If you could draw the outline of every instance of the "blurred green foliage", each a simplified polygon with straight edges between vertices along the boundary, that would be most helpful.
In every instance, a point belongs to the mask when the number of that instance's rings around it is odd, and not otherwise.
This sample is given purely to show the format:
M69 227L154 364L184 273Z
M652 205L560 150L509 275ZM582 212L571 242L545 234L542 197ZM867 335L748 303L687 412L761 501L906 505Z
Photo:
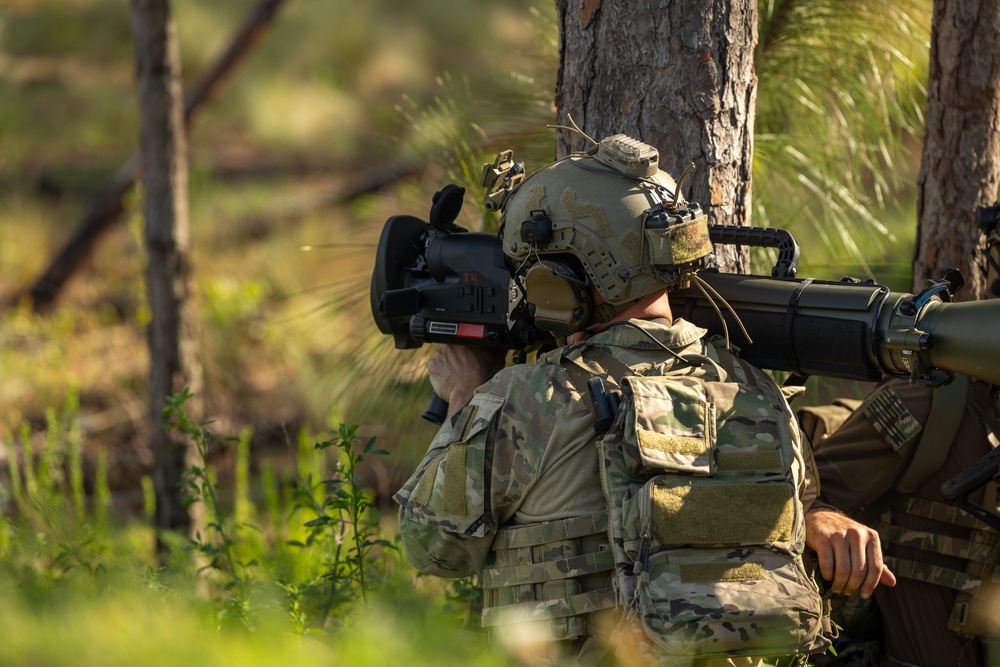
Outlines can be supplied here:
M438 179L451 178L452 165L479 167L472 142L527 122L542 130L552 103L539 103L533 70L549 71L555 35L550 18L527 0L499 4L380 0L358 4L332 0L287 0L255 47L227 79L220 95L197 115L190 137L190 199L200 344L209 413L228 424L253 424L256 436L280 446L300 425L325 426L331 414L351 415L367 434L391 431L393 480L413 465L430 430L418 417L430 388L420 373L421 355L400 355L373 329L366 292L381 222L396 212L427 209ZM136 149L137 126L128 6L113 0L21 0L0 7L0 298L16 297L37 279L95 197ZM141 442L146 360L144 328L151 318L145 296L141 209L138 190L128 198L126 218L101 239L90 259L65 287L54 313L38 317L26 305L0 314L0 412L38 422L46 407L63 401L67 379L77 382L83 411L102 413L101 427L85 426L85 438L118 445ZM173 1L187 88L217 59L254 3L232 0L208 3ZM337 194L353 180L376 178L406 163L431 166L422 183L392 180L377 193L341 202ZM380 357L407 371L386 384L374 382L366 393L357 383L376 368ZM441 146L458 133L468 142L461 156L442 155Z
M1 621L7 629L0 653L2 665L260 664L350 661L359 664L500 664L502 658L454 632L459 601L474 597L475 587L417 579L395 551L380 549L368 603L343 605L339 633L310 634L322 609L314 594L351 579L351 560L334 561L344 497L326 483L350 455L331 445L317 450L312 434L332 430L338 443L375 438L391 455L364 462L364 487L353 506L387 499L418 461L435 428L418 418L431 389L423 371L428 349L399 351L373 327L367 290L381 224L393 214L427 215L431 194L450 181L470 190L458 223L470 229L493 229L497 218L482 211L477 182L481 163L508 147L533 170L551 160L558 31L552 2L459 3L442 0L287 0L263 38L195 121L190 136L190 190L196 301L206 412L225 445L217 448L226 464L195 470L202 499L219 483L213 531L194 546L221 565L200 578L181 539L170 570L152 565L149 478L142 477L147 359L141 190L128 196L126 217L100 243L49 314L35 315L26 302L0 312L0 440L8 455L4 502L15 510L0 527ZM837 0L761 1L754 177L754 224L789 228L802 245L801 275L874 277L900 291L908 289L929 23L928 8L915 0L872 3ZM5 0L0 6L0 299L17 296L37 278L91 202L135 150L138 133L127 3L116 0ZM173 0L188 87L215 60L253 2ZM391 541L395 526L372 507L350 536ZM417 171L345 200L344 189L410 165ZM120 504L130 509L135 521L120 522ZM764 251L754 259L760 271L772 260ZM349 435L338 430L342 421L360 425ZM340 589L335 600L351 600L352 590Z
M236 456L188 470L189 499L205 516L203 528L193 537L160 533L159 537L172 548L165 568L158 562L153 531L142 517L114 508L105 475L88 469L79 453L80 414L74 398L59 410L50 410L43 439L33 438L29 425L2 436L7 442L19 441L22 458L13 457L2 485L4 510L0 524L0 619L9 633L0 647L0 664L11 667L209 664L250 666L279 664L316 665L341 661L374 666L398 661L420 665L504 665L508 660L476 634L465 633L440 583L415 576L394 544L394 521L381 519L372 494L362 485L361 468L369 459L385 455L372 440L361 444L354 428L342 425L322 442L303 433L295 468L261 496L246 482L250 472L249 438L217 438L208 425L192 423L185 411L186 394L170 398L171 427L194 438L202 458L211 461L234 449ZM235 479L236 484L219 485L218 478ZM83 495L82 481L86 480L90 493Z

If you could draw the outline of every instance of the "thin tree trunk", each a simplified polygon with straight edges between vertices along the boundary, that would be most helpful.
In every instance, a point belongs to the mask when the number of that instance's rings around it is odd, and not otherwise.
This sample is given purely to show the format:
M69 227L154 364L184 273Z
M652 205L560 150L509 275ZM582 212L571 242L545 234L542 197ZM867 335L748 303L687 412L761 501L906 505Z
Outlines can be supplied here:
M167 397L189 387L196 397L200 396L200 371L197 365L190 296L191 279L186 136L184 124L179 46L168 0L131 0L131 30L134 43L140 124L140 159L143 176L144 241L148 255L147 286L152 315L149 331L150 372L149 399L154 486L157 506L156 524L159 529L187 532L192 528L192 518L183 502L181 483L185 472L195 461L196 451L188 438L164 429L163 411ZM194 421L200 421L198 405L188 403L188 409Z
M754 121L757 84L753 63L757 37L757 0L715 0L696 4L679 0L639 0L627 3L598 0L556 0L560 33L556 102L559 124L568 124L569 116L595 140L621 131L658 148L661 168L676 178L693 162L697 167L684 186L686 199L701 202L715 224L749 225ZM749 271L749 253L731 246L717 247L720 267L729 271ZM567 130L559 132L556 155L563 156L586 145L584 141Z
M123 198L132 190L139 175L138 157L134 155L120 169L111 185L98 196L59 253L54 257L45 271L27 291L35 311L40 313L51 306L65 283L89 255L99 238L119 220L123 212ZM188 96L184 111L185 123L189 126L197 111L217 95L227 77L262 36L280 6L286 0L261 0L251 11L230 42L229 46L200 78Z
M935 0L931 41L926 122L921 168L918 179L918 229L913 267L912 289L917 292L924 287L926 279L941 277L947 268L959 268L966 280L966 286L956 295L958 300L970 300L983 296L986 281L977 265L983 241L978 222L978 206L995 203L1000 182L1000 14L1000 0Z

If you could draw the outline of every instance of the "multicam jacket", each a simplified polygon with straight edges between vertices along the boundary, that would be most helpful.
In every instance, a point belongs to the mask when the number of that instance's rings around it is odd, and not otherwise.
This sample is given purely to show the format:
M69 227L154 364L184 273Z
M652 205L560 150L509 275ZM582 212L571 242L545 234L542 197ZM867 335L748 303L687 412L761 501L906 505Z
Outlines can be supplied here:
M574 353L571 348L561 348L542 357L536 364L507 367L479 389L468 405L442 426L417 470L395 497L400 506L400 531L407 556L418 570L449 578L478 574L495 562L494 551L519 542L508 536L512 527L525 527L513 533L526 536L528 526L555 525L563 532L573 532L573 521L591 521L599 533L606 524L607 501L602 490L595 422L586 397L580 393L561 361ZM655 375L671 367L675 358L634 327L639 327L678 354L703 355L712 344L704 339L706 331L682 320L630 320L632 326L614 326L591 337L584 345L600 347L642 375ZM792 472L806 510L815 496L815 487L801 458L797 460ZM787 404L781 399L781 416L798 444L799 430ZM502 545L493 544L499 533ZM602 571L595 565L588 572Z

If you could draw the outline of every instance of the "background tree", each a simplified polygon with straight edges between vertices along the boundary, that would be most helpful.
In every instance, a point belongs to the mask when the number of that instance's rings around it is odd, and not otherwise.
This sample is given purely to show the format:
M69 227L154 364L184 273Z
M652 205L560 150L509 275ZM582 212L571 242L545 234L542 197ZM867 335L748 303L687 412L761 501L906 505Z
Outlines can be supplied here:
M986 281L977 266L982 237L978 223L978 206L995 203L1000 179L1000 63L1000 0L935 0L934 6L923 151L918 186L918 230L913 265L912 291L921 290L926 279L941 277L947 268L954 267L962 271L967 283L955 298L969 300L983 296Z
M147 260L147 288L152 317L148 330L150 359L149 386L149 414L152 427L150 445L153 455L153 478L156 497L156 526L166 530L189 530L193 519L183 501L181 483L196 454L193 443L166 429L163 411L169 396L189 388L197 398L201 394L201 375L196 356L194 322L191 312L191 282L187 144L185 132L179 46L168 0L131 0L131 31L134 45L140 128L140 155L143 189L144 237ZM194 421L200 419L200 411L195 403L187 407Z
M45 271L27 291L35 311L42 312L52 305L65 283L90 255L99 238L120 220L125 211L125 198L132 190L138 177L139 165L137 157L133 155L117 172L113 181L94 201L58 254L54 256ZM229 45L208 70L200 77L185 102L184 111L185 123L189 128L197 111L218 95L225 79L260 39L284 0L260 0L236 32Z
M757 87L753 59L757 38L757 0L722 0L712 3L688 3L677 0L643 0L633 3L556 0L560 33L558 74L555 98L559 123L568 124L569 116L594 140L622 131L659 148L661 168L677 178L693 162L697 168L685 185L687 198L705 204L713 224L749 225L755 103ZM719 266L729 271L748 272L750 255L734 247L717 247ZM586 146L585 139L563 129L557 138L557 157Z

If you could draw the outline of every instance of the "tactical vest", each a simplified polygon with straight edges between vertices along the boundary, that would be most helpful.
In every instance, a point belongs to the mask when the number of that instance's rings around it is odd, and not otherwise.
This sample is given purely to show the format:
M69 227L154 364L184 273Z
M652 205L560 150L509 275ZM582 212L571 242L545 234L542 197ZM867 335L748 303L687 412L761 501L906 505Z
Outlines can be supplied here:
M534 609L566 610L563 630L568 637L585 630L583 611L615 605L622 611L620 630L630 633L637 624L643 653L667 657L718 658L733 656L772 656L814 652L827 648L828 618L818 588L803 563L804 516L797 490L804 464L797 437L790 431L787 405L778 388L761 372L708 345L704 355L690 355L685 363L629 368L601 347L584 345L567 348L561 363L582 396L594 406L595 421L616 413L612 425L598 442L603 486L609 509L603 547L585 553L592 571L614 570L614 588L580 597L570 581L580 573L563 554L564 530L530 546L552 528L547 524L529 528L535 537L522 543L502 530L495 567L483 574L487 598L486 625L525 595ZM610 384L608 396L621 396L621 408L602 411L591 382L594 377ZM542 582L552 575L559 584L548 590ZM517 563L505 570L500 563ZM510 532L529 532L520 526Z
M913 462L897 484L897 491L903 494L895 499L873 526L878 531L885 550L896 544L914 550L912 559L886 555L884 562L897 576L951 588L957 592L956 602L948 622L949 629L965 637L980 637L991 655L990 664L1000 664L1000 569L1000 533L994 528L959 508L944 502L916 497L912 493L942 465L956 436L966 405L968 382L960 376L951 384L935 390L931 410L913 456ZM1000 429L983 385L973 385L979 413L992 444L997 447L996 435ZM938 533L933 530L914 530L899 519L903 514L970 530L967 539ZM1000 491L995 480L986 484L982 508L1000 518ZM885 401L867 400L862 407L871 420L879 420ZM958 564L951 568L931 563L932 559L921 554L934 554L948 557Z
M941 502L912 497L903 497L872 526L877 529L884 546L895 544L918 551L912 559L888 555L884 557L884 562L896 576L952 588L959 594L948 623L949 629L968 637L996 636L1000 603L1000 570L997 566L999 535L995 530L960 509ZM900 526L899 515L909 515L971 529L970 538L966 539ZM932 564L919 556L920 551L950 557L965 563L964 567L948 567Z
M616 601L609 574L614 565L607 534L607 514L602 514L527 525L507 526L500 529L494 541L492 562L484 568L481 581L484 593L483 627L493 632L504 626L518 624L520 630L533 623L544 624L541 635L566 642L596 635L595 628L590 627L590 613L614 607Z

